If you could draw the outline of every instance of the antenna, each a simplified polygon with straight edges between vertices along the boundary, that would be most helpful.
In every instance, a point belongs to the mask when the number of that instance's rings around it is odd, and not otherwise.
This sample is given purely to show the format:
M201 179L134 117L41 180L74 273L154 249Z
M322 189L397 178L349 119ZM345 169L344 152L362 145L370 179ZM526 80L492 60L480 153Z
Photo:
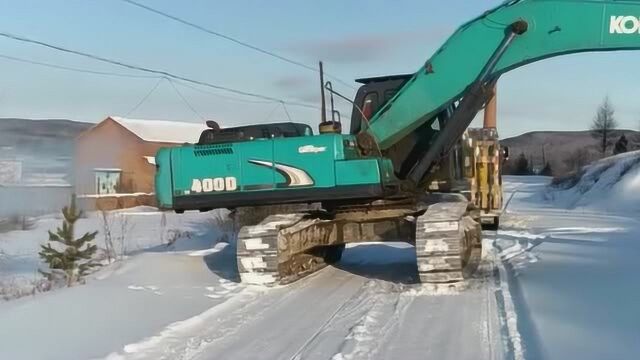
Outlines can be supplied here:
M321 124L326 122L326 104L324 86L324 75L323 64L320 60L319 65L320 82L321 88Z

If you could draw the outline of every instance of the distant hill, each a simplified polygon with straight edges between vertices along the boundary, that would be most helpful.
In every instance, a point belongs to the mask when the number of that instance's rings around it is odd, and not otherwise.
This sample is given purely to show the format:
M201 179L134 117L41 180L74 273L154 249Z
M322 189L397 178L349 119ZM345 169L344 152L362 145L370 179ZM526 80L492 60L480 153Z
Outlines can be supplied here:
M23 178L28 178L42 174L63 174L67 176L71 173L71 157L73 156L74 140L81 132L89 128L95 124L59 119L37 120L10 118L0 118L0 159L16 159L22 162Z
M95 124L60 119L40 120L21 119L11 118L0 118L0 149L7 151L12 151L18 154L35 154L39 153L45 156L70 156L74 138L83 131Z
M54 139L58 140L62 139L66 140L75 138L78 134L96 124L60 119L32 120L28 119L6 118L0 118L0 146L14 146L18 147L28 139L34 139L41 140L44 138Z
M518 136L501 140L501 144L510 148L510 158L507 167L523 152L534 168L544 168L543 155L550 164L556 175L563 175L573 170L570 159L576 157L576 153L581 152L588 162L598 160L601 156L598 150L598 140L593 138L590 131L539 131L527 133ZM618 140L623 133L629 141L628 151L640 149L640 132L629 130L618 130L613 133L614 142ZM612 153L610 148L608 155Z

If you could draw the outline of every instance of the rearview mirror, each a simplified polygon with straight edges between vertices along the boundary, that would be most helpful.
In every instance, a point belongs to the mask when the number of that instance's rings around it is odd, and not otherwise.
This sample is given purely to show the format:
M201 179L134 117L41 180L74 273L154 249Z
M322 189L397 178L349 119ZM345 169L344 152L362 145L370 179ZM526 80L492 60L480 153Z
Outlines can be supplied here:
M504 161L509 159L509 147L505 146L502 146L502 153Z

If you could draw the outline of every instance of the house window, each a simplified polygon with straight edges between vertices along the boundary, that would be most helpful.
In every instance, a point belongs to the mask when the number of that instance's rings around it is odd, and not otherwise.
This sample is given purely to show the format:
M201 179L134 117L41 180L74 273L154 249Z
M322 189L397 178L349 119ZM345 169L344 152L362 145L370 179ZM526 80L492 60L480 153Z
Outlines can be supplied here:
M96 194L100 195L111 194L115 194L119 192L122 169L94 169L95 176Z

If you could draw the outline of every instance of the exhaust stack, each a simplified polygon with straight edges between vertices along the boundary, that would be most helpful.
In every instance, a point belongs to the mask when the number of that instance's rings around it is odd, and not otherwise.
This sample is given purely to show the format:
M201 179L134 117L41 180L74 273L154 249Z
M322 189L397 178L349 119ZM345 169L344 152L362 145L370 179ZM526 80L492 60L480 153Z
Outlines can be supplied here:
M487 101L484 112L484 123L483 128L488 129L497 129L497 83L493 89L493 96Z

